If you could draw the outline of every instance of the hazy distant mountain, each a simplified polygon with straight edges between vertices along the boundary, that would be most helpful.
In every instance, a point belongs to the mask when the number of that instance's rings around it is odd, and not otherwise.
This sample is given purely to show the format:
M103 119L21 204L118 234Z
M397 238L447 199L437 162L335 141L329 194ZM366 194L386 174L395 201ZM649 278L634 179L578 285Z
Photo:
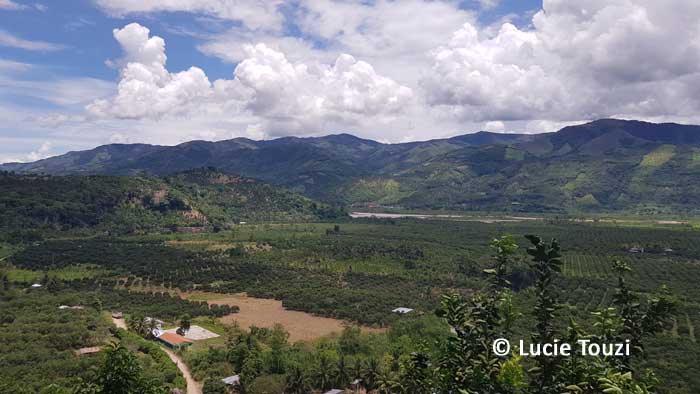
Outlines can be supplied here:
M605 119L581 125L567 127L555 133L533 135L480 132L444 139L397 144L385 144L344 134L310 138L289 137L266 141L255 141L241 138L218 142L194 141L171 147L144 145L105 145L89 151L73 152L31 163L1 165L0 169L22 173L131 175L140 173L164 175L200 167L215 167L223 171L254 177L289 187L313 197L351 204L381 204L420 208L442 208L478 210L577 211L610 211L623 210L641 212L675 211L683 212L700 210L700 132L699 126Z

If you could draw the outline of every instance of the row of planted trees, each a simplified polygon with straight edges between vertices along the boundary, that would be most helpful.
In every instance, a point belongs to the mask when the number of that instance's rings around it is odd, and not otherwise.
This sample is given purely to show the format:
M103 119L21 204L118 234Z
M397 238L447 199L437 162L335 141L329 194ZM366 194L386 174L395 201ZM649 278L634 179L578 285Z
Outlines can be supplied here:
M542 355L526 360L515 352L505 357L494 355L492 345L494 340L512 335L513 320L518 317L513 308L507 272L518 247L511 236L494 240L496 267L486 271L491 277L491 289L465 300L456 295L444 295L439 314L447 320L454 334L441 344L442 351L437 355L413 353L410 361L404 365L392 393L457 393L461 394L482 393L597 393L644 394L656 392L658 381L651 371L635 371L635 359L644 356L644 339L659 332L667 325L675 303L666 291L643 302L627 287L624 276L631 268L617 259L612 264L619 277L613 306L592 313L596 322L588 330L571 319L562 329L560 322L568 317L560 313L555 282L561 267L560 246L556 240L546 242L535 236L527 236L532 246L527 249L535 279L534 289L535 303L532 313L535 319L535 325L528 334L533 343L552 343L556 340L572 344L584 339L596 343L624 343L629 340L633 349L630 356L585 356L576 350L568 357L549 357Z
M218 353L221 360L227 361L232 371L241 374L243 384L242 391L258 392L256 382L260 376L277 376L276 392L299 394L347 387L354 381L356 387L374 393L413 394L540 393L615 393L644 394L656 392L658 381L650 371L636 371L635 366L644 355L644 339L665 329L674 305L672 298L663 290L660 295L643 299L628 288L624 278L630 267L617 259L611 264L618 276L613 305L592 312L588 329L567 315L557 300L561 292L556 282L562 264L560 245L556 240L546 242L535 236L526 237L532 245L527 249L534 282L530 290L534 296L534 305L528 319L516 308L509 278L517 255L518 246L512 237L504 236L493 241L495 267L485 271L490 281L488 288L466 299L456 294L444 295L437 314L448 323L451 334L437 335L414 346L390 346L388 353L380 354L352 347L358 333L349 328L338 339L332 351L321 345L309 356L299 356L300 351L287 345L285 332L278 327L268 335L238 331L230 337L227 349ZM548 357L541 355L529 358L520 356L515 348L505 357L494 354L492 345L496 338L509 338L542 344L560 342L575 344L582 339L595 343L630 343L632 351L629 356L593 356L581 354L577 347L569 357ZM213 379L205 388L205 394L222 392ZM531 328L523 330L523 321L534 322Z
M240 391L248 394L262 392L305 394L336 388L346 388L353 383L371 393L416 394L527 394L594 393L649 394L657 392L658 382L652 372L635 370L638 359L644 356L644 340L664 329L675 304L667 292L644 299L629 289L624 277L631 267L620 261L613 261L613 267L618 276L613 306L593 312L593 323L587 328L566 316L558 302L557 277L561 267L561 250L557 241L546 242L535 236L527 236L531 246L527 249L534 281L530 291L534 294L534 305L531 312L515 308L509 275L519 248L512 237L504 236L493 241L495 267L485 271L489 278L488 288L467 298L454 294L444 295L437 315L448 323L450 331L428 337L421 343L404 346L390 346L388 352L378 355L357 339L360 334L357 329L349 328L331 345L319 345L310 352L301 345L289 345L287 333L280 327L272 329L232 330L225 348L211 349L205 354L190 354L187 359L194 373L212 375L204 384L204 394L225 393L220 377L235 373L241 376ZM523 357L514 352L501 357L494 353L492 345L497 338L512 338L516 335L536 343L552 343L556 340L573 344L584 338L594 343L631 343L634 352L629 356L585 356L575 350L570 357ZM110 350L120 357L108 357L106 366L113 362L117 371L129 371L123 365L125 358L122 351ZM114 391L104 384L93 392L128 394L152 391ZM528 330L522 331L523 322L535 322ZM524 313L531 313L531 319L525 319Z

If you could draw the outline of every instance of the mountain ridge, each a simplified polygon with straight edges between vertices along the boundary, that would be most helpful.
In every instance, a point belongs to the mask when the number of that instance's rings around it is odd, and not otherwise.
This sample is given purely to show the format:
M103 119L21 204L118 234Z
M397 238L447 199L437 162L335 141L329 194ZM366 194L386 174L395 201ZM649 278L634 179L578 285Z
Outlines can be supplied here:
M113 144L86 151L73 152L35 162L0 165L0 170L22 173L43 173L55 175L148 175L163 176L196 168L214 167L222 171L260 179L324 201L358 206L387 205L417 208L473 210L522 210L564 212L592 211L679 212L696 212L700 203L692 194L698 194L694 184L700 184L700 126L613 119L603 119L574 126L567 126L554 133L526 134L482 132L432 140L390 144L361 138L345 133L316 137L288 137L259 141L240 138L215 142L191 141L174 146Z

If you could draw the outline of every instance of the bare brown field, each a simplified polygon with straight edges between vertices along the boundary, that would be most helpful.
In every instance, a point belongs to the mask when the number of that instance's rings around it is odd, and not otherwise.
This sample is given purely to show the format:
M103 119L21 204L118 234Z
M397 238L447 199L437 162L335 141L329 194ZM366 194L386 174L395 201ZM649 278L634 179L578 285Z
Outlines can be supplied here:
M231 324L235 322L244 329L248 329L253 325L260 327L270 327L280 323L290 334L289 342L310 341L342 331L346 324L344 321L337 319L315 316L305 312L288 310L284 308L281 301L270 299L264 299L249 297L244 294L229 294L225 295L213 293L195 292L181 294L181 297L201 300L205 299L209 304L228 305L237 305L240 309L239 313L224 316L220 320L224 323ZM382 332L385 330L366 327L360 327L365 332Z
M168 289L156 286L144 286L142 287L130 287L131 291L160 292L167 292L185 299L197 301L205 301L210 304L238 306L240 312L225 316L219 319L223 324L232 324L237 323L241 328L248 329L254 325L258 327L272 327L276 324L280 324L290 333L289 342L310 341L341 332L348 323L342 320L317 316L305 312L288 310L283 307L282 302L277 300L249 297L245 293L233 294L225 294L199 291L185 292L174 289ZM368 333L377 333L386 332L385 328L375 328L364 326L359 326L362 331Z

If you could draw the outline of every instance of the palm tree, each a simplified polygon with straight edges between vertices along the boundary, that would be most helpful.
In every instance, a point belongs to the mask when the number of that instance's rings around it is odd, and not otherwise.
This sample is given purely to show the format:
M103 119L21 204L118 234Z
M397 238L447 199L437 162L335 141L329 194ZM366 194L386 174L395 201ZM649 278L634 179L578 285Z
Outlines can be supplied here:
M332 382L332 368L327 356L323 354L320 354L319 359L318 369L315 374L316 384L322 391L329 389Z
M140 315L132 315L127 320L128 329L142 336L145 331L145 320L144 316Z
M376 385L378 394L389 394L397 392L397 390L400 390L400 384L397 380L395 375L388 368L384 368L377 377Z
M345 358L345 356L341 355L336 365L336 377L335 382L338 387L346 387L350 381L350 377L347 364Z
M379 363L376 358L371 358L367 363L363 376L363 384L367 391L371 391L375 389L377 384L378 377L381 372Z
M304 394L308 393L312 390L310 386L307 378L299 367L295 365L289 372L286 377L285 389L284 394Z
M356 358L351 368L352 379L359 379L362 377L364 368L362 360L360 358Z

